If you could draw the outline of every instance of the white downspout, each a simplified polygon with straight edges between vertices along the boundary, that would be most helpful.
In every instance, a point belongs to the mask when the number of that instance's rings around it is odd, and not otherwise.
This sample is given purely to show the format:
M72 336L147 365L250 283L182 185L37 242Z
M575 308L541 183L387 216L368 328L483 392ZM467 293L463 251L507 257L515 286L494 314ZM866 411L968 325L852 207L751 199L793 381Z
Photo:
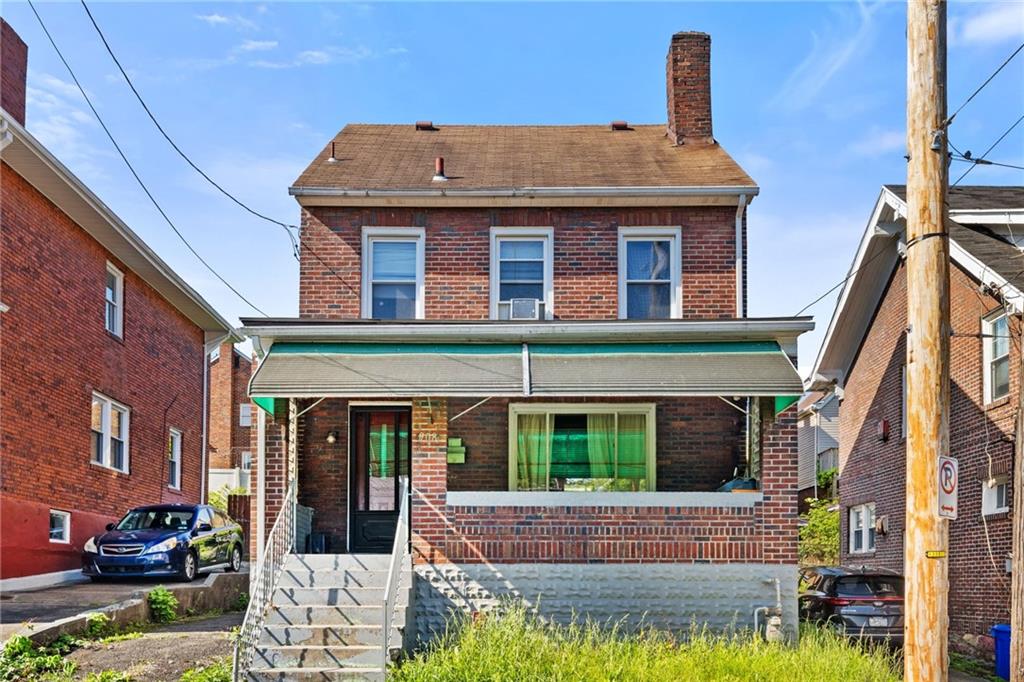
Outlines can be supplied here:
M744 304L744 289L743 284L744 274L743 259L745 250L743 240L743 217L745 208L747 204L747 194L739 194L735 223L735 262L736 284L736 315L738 319L747 316Z

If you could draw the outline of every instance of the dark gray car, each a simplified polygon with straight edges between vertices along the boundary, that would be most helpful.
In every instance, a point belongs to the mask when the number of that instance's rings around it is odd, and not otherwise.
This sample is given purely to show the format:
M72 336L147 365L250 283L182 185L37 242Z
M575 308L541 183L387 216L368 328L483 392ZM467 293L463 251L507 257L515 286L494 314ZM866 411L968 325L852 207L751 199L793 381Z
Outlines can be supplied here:
M898 646L903 644L903 631L904 581L900 574L889 570L864 567L816 567L801 571L803 588L799 596L800 615L803 619L833 628L842 635L874 642L888 642Z

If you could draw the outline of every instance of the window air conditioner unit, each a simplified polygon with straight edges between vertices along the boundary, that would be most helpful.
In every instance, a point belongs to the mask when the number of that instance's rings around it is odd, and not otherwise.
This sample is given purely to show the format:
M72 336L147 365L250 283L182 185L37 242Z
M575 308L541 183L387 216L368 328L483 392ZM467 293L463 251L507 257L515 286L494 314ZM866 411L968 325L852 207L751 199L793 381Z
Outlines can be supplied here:
M537 320L541 318L542 310L542 303L538 299L530 298L514 298L510 300L510 312L509 319L516 320Z

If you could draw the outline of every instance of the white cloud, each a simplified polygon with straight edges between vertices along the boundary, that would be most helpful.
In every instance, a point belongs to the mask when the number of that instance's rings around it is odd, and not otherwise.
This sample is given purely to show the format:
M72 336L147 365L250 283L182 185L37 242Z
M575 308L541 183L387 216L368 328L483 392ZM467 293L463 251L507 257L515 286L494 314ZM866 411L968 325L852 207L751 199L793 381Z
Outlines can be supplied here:
M771 105L794 112L807 107L834 77L859 53L867 49L875 29L874 15L883 4L880 0L870 4L858 2L855 22L848 16L839 16L839 23L826 26L823 33L812 32L810 50L804 59L789 75L777 94L771 101ZM837 9L846 15L844 5Z
M257 30L259 27L255 22L239 15L228 16L216 13L201 15L195 15L195 18L211 26L229 26L238 30L248 31Z
M1024 4L1017 2L997 2L990 4L973 15L959 18L955 26L954 34L956 41L971 44L996 44L1012 39L1020 39L1024 34Z
M33 73L26 89L27 118L29 130L59 159L88 182L98 182L107 177L99 160L110 155L109 151L94 144L96 123L90 112L83 108L84 102L76 86L46 73Z
M272 50L278 46L278 42L274 40L251 40L246 40L236 47L236 51L244 52L263 51Z
M851 142L847 147L847 151L854 156L865 158L877 158L906 149L906 135L903 130L891 129L885 129L873 125L870 130L860 138Z
M210 25L225 25L230 23L230 19L223 15L213 13L206 15L196 15L196 19L204 22Z
M268 69L285 69L312 65L313 66L328 65L336 63L343 63L352 64L377 56L373 50L365 46L349 47L330 46L325 48L301 51L289 60L255 60L248 62L249 66Z

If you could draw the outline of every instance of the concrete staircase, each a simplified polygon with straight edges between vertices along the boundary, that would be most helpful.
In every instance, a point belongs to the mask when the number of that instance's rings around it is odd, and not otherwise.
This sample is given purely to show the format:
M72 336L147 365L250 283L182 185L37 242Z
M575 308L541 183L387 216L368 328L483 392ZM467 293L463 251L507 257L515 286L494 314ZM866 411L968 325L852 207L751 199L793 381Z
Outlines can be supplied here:
M340 555L292 555L288 557L270 605L248 679L262 682L284 680L383 680L383 597L390 555L382 554L344 554ZM404 566L390 640L391 658L401 650L411 587L411 567Z

